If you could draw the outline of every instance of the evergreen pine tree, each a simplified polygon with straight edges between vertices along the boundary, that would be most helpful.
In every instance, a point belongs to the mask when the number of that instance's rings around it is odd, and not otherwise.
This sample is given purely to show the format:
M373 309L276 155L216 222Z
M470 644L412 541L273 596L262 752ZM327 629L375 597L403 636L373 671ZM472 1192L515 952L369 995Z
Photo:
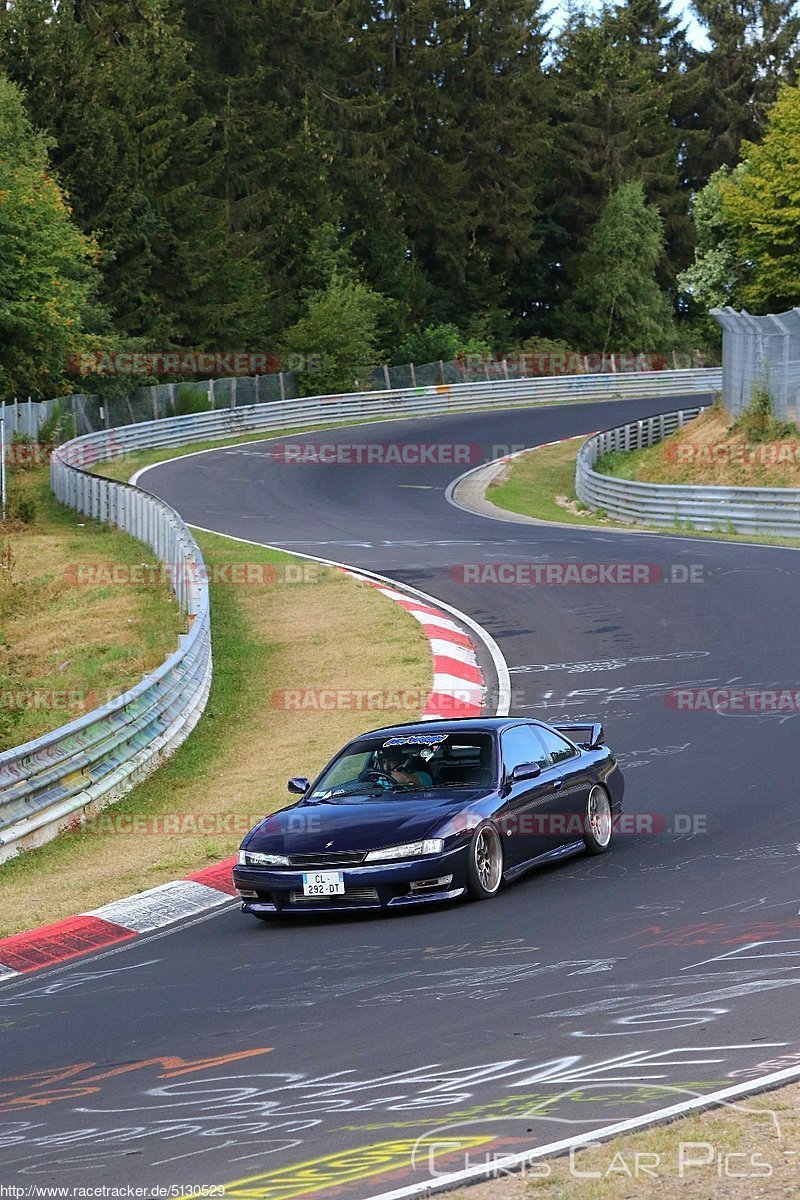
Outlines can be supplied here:
M800 39L800 17L797 0L693 0L692 7L707 32L711 49L696 54L691 84L697 95L697 115L694 123L699 132L688 152L687 172L694 187L700 188L721 165L735 165L742 140L758 141L763 133L768 109L774 101L781 82L793 82L796 76Z
M32 119L54 135L53 161L70 192L76 217L84 231L95 233L101 249L105 300L113 305L119 330L147 339L156 349L192 333L185 306L202 282L195 277L194 266L203 259L197 242L202 233L196 183L197 131L189 126L186 115L191 87L190 48L180 30L181 12L176 0L140 0L135 9L119 0L91 6L75 0L55 7L41 0L20 0L3 17L3 54L12 76L29 90Z

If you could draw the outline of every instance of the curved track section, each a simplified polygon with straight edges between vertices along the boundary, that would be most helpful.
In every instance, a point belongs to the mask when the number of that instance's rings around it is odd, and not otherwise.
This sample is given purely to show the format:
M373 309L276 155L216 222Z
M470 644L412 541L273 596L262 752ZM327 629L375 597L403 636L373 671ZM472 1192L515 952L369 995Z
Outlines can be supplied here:
M790 550L687 539L487 521L445 503L445 488L464 466L289 465L266 441L179 460L146 471L141 482L198 526L375 571L451 603L485 626L503 651L512 676L512 711L552 719L602 718L626 768L629 825L608 857L570 859L526 878L489 902L381 919L329 919L262 927L232 906L164 932L0 988L3 1028L0 1142L4 1182L43 1184L227 1185L226 1196L364 1198L485 1160L633 1118L800 1063L795 986L800 982L800 870L796 801L797 717L795 709L710 711L702 697L738 696L745 688L795 695L800 633L795 617L800 557ZM677 406L673 399L364 425L279 443L473 445L488 458L521 445L535 445Z

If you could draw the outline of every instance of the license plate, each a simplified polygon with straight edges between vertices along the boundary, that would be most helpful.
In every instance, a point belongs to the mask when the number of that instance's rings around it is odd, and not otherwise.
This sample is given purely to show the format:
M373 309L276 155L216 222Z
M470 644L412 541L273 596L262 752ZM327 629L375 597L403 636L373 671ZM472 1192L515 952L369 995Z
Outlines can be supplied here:
M321 896L342 895L345 891L343 873L332 871L324 871L303 874L303 895L308 896Z

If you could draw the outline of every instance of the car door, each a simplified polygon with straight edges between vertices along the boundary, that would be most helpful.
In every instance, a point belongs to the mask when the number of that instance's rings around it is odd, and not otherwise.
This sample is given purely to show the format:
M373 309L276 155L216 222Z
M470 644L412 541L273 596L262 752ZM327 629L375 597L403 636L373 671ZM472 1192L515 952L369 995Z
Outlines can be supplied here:
M506 867L512 867L548 850L559 843L551 828L553 811L558 808L558 799L562 784L561 771L549 759L532 723L526 722L503 730L500 738L503 772L501 788L504 801L500 816ZM512 774L516 767L533 763L537 765L540 773L534 778L513 781Z
M542 745L549 764L560 772L562 783L559 793L558 811L553 813L551 819L554 846L580 840L583 835L583 823L586 812L589 792L593 782L592 774L586 757L561 735L546 726L536 724L535 732Z

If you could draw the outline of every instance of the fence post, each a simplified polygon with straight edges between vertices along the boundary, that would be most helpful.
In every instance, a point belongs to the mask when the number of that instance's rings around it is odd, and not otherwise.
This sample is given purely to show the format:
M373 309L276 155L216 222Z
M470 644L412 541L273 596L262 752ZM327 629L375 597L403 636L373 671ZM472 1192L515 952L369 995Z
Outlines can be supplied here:
M280 395L281 401L286 401L285 381L284 372L281 371L279 374L279 381Z
M215 408L214 380L209 378L208 385L208 393L209 405L211 409Z
M232 409L236 408L237 376L233 376L231 382L229 406Z
M416 376L414 363L410 361L409 365L412 387L416 388L417 385L416 380Z

